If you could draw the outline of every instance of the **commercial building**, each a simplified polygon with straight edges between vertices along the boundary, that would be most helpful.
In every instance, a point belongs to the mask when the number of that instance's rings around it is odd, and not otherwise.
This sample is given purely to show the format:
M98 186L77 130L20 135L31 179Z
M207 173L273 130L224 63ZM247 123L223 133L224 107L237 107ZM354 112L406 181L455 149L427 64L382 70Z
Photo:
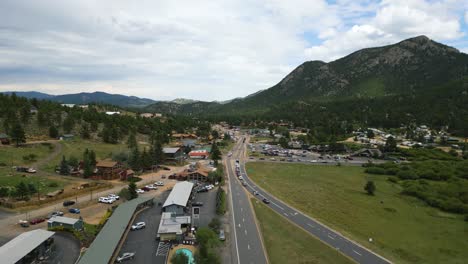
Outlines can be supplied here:
M61 227L68 229L78 230L82 230L83 228L83 220L80 218L72 218L66 217L57 216L50 218L47 222L48 228Z
M101 178L101 179L110 180L119 178L123 170L123 165L119 162L108 160L102 160L96 163L97 174L96 172L97 176Z
M0 263L5 264L25 264L34 263L41 259L43 259L50 253L53 240L51 237L56 233L40 229L35 230L23 233L18 236L1 247L0 248Z
M177 216L173 213L169 212L164 212L162 215L157 234L157 237L162 241L179 241L183 240L185 235L189 230L191 222L191 216Z
M163 212L169 212L173 213L177 216L184 215L187 211L187 205L192 193L192 191L194 184L190 182L185 181L175 184L172 190L165 202L163 206Z
M188 153L189 157L193 159L206 159L210 155L208 151L206 150L195 150Z
M168 148L163 148L163 152L167 161L174 161L179 162L183 160L184 156L184 154L181 148L177 147L173 148L167 147Z

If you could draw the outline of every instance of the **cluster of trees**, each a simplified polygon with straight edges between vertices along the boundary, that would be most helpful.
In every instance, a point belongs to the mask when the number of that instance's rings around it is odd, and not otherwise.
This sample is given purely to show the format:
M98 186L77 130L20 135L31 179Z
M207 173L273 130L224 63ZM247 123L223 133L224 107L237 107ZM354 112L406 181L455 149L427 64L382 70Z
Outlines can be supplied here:
M416 197L424 201L431 206L436 207L449 212L468 214L468 160L464 160L455 158L446 153L442 154L437 150L419 150L427 157L441 157L443 160L429 159L399 164L392 163L378 164L368 164L365 172L370 174L383 175L388 175L390 181L401 184L403 188L402 193L408 195ZM444 160L449 157L451 160ZM410 153L414 154L412 150Z
M202 227L197 230L196 235L197 242L199 243L199 249L195 255L195 262L198 264L220 264L221 260L217 249L220 244L217 234L211 228Z
M97 162L96 159L96 155L94 151L86 148L83 154L81 162L82 162L83 176L84 178L88 178L93 175L94 170ZM59 166L59 173L62 175L69 175L72 169L73 170L78 169L80 166L80 162L76 157L72 156L70 156L68 160L67 160L65 156L63 156Z
M222 164L218 164L217 168L215 171L209 172L208 177L209 178L207 178L209 182L214 184L214 183L218 182L220 185L224 185L224 168Z
M17 185L13 187L7 186L1 186L0 189L0 197L4 197L13 196L17 198L22 200L27 199L32 195L38 193L38 189L34 183L26 183L22 181L17 184Z
M219 215L224 215L226 211L226 193L223 188L219 187L217 192L216 199L216 213Z
M219 151L218 143L217 145L216 141L213 141L210 154L211 158L214 162L214 165L217 166L219 161L220 160L222 155L220 149Z
M129 150L128 164L134 171L146 170L151 169L155 165L161 164L164 160L163 143L168 143L168 138L160 133L153 133L150 137L150 143L151 145L148 151L144 147L143 151L140 151L136 140L135 132L131 132L128 138L127 143Z

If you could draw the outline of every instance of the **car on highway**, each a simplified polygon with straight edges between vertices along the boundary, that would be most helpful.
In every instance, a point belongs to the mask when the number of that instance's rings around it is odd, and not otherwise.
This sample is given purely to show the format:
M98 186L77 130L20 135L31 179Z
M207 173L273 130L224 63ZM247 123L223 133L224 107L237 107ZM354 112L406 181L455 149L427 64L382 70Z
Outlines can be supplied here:
M47 217L47 219L49 219L56 216L63 216L64 214L63 212L59 211L53 211L55 212L51 212Z
M203 206L203 202L194 202L193 201L192 206Z
M246 181L242 181L242 185L244 186L248 186L247 185Z
M255 195L259 195L259 192L258 191L254 191L253 194Z
M68 200L63 202L63 206L66 207L72 205L76 204L75 203L75 201L72 201Z
M122 256L117 257L116 261L117 263L121 263L123 261L130 260L134 258L135 254L136 253L130 252L125 252L127 253L123 253Z
M139 222L131 226L131 229L132 231L137 230L144 229L146 226L145 222Z
M29 224L30 223L31 225L35 225L43 222L46 220L43 218L37 218L30 220Z
M243 176L239 176L239 178L238 176L239 180L243 180Z
M139 194L141 194L145 192L145 191L141 189L137 189L136 192Z
M68 211L71 213L76 214L80 214L80 209L76 208L70 208Z
M270 200L266 198L265 197L262 201L266 204L269 204L270 202Z
M236 163L239 163L239 161L240 160L236 159Z

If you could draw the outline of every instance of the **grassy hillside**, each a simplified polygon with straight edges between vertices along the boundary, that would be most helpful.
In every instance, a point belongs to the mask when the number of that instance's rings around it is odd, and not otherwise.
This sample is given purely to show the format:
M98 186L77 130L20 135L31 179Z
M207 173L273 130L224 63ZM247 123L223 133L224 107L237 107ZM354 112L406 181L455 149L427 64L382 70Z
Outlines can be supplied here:
M363 172L363 168L357 167L339 167L290 164L256 163L247 163L247 171L250 177L260 186L300 210L334 228L345 235L378 252L389 259L399 263L464 263L468 256L468 240L464 239L468 236L467 222L463 222L463 216L451 214L426 206L423 202L411 197L400 195L401 189L398 185L387 181L385 177L368 175ZM375 196L369 196L364 192L363 187L367 179L371 179L376 183L377 189ZM373 238L374 242L369 243L368 238Z

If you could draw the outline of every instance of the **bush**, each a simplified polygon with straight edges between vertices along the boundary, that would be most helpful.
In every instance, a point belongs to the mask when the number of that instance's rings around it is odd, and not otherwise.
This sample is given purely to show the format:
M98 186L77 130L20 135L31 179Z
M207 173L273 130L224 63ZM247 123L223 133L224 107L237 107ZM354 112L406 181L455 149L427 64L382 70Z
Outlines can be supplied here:
M131 197L130 192L128 189L129 188L122 188L122 189L118 194L120 197L126 200L130 200Z
M398 183L398 178L393 176L391 176L387 178L387 180L393 183Z
M216 209L216 213L219 215L224 215L226 211L226 194L224 190L220 187L218 187L217 198Z
M52 182L48 184L48 187L55 188L59 186L57 182Z
M221 222L218 218L214 217L216 218L213 218L211 222L210 222L208 226L217 233L221 226Z
M365 172L371 174L375 174L382 175L386 174L386 170L382 168L378 167L367 167L369 168L365 169Z
M142 178L135 176L130 178L129 177L128 181L131 182L135 183L141 181L142 179Z

